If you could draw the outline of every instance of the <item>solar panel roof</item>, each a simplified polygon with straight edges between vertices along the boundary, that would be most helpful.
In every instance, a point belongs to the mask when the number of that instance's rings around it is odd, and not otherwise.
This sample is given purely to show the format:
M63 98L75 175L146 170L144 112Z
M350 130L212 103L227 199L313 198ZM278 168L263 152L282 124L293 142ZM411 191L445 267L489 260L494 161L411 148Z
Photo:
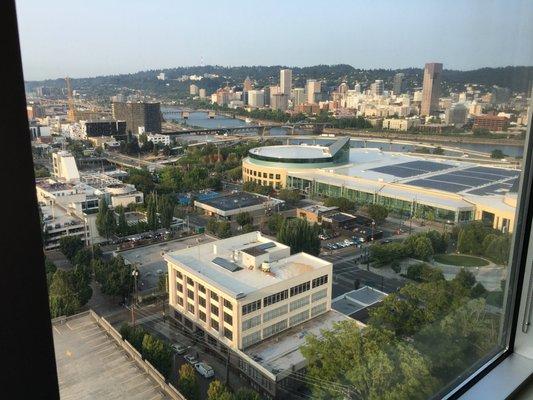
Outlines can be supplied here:
M419 160L417 161L413 161L402 163L395 165L388 165L369 169L369 170L386 174L398 177L403 178L424 174L430 172L434 172L444 170L453 167L453 165L428 161Z
M428 179L417 179L406 183L413 186L423 187L433 189L446 191L454 193L458 193L471 187L464 185L432 180Z
M512 177L519 176L520 172L521 171L515 170L509 170L497 168L483 167L480 166L476 167L468 168L462 171L467 171L475 173L481 173L499 176L504 177Z

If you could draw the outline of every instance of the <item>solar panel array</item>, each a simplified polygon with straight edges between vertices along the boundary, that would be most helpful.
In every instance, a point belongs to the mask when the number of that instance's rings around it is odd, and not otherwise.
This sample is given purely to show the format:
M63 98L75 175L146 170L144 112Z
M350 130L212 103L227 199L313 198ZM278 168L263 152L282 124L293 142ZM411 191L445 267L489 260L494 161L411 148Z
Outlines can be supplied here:
M231 272L235 272L241 270L242 268L235 263L233 262L220 257L216 257L211 261L214 263Z
M498 183L481 188L475 189L468 192L470 194L478 195L482 196L498 194L503 194L507 192L512 191L513 187L518 180L516 177L512 179L504 182Z
M519 171L484 167L474 167L465 169L431 176L427 178L406 182L410 185L440 190L456 193L487 185L493 182L501 181L507 178L512 178L516 179L519 175ZM498 187L489 187L478 189L478 193L484 193L484 195L498 193L494 191L511 188L512 184L511 179L508 184L498 183ZM472 191L468 193L477 194Z
M444 170L453 167L453 165L428 161L418 160L416 161L407 162L394 165L390 165L369 169L369 170L386 174L401 178L405 178L424 174L430 172L434 172Z

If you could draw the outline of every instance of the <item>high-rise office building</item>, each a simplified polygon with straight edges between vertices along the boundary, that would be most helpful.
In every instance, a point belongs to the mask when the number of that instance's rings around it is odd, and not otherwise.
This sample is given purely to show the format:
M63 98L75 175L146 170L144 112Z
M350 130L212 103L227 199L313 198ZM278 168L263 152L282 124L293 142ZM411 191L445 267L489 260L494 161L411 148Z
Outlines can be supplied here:
M405 74L403 73L398 73L394 75L393 84L393 88L392 88L394 95L398 96L404 92L405 90Z
M193 84L191 84L190 87L190 95L195 96L199 94L199 89L197 85Z
M275 94L271 94L271 102L270 107L274 110L286 111L288 107L288 98L290 97L283 93L273 93Z
M449 125L454 125L460 127L466 123L468 115L468 109L464 104L460 103L454 104L445 111L445 123Z
M257 107L257 108L265 106L264 105L264 91L262 90L250 90L248 93L248 105L252 107Z
M253 89L253 85L252 80L248 77L247 76L243 83L243 92L248 92L252 90Z
M160 103L136 102L112 102L112 115L115 120L119 120L126 121L126 128L127 132L135 135L139 134L139 128L143 128L144 132L161 133L161 118Z
M280 84L281 92L287 96L290 96L292 87L292 70L290 69L283 69L281 70L280 71Z
M383 95L384 89L384 84L383 80L375 80L375 82L371 84L370 89L371 94L374 95L380 96Z
M356 83L354 87L354 91L356 94L360 94L361 92L361 85L360 83Z
M294 106L303 104L306 102L306 98L305 89L303 88L296 88L292 89L292 94L293 104Z
M321 91L321 82L318 80L312 79L308 79L307 82L307 101L309 104L313 104L317 102L317 99L318 95Z
M425 65L423 83L422 98L420 115L424 116L428 116L438 111L439 105L440 87L443 68L443 64L439 63L427 63Z
M206 89L204 88L200 88L199 91L199 97L203 99L204 98L206 98Z

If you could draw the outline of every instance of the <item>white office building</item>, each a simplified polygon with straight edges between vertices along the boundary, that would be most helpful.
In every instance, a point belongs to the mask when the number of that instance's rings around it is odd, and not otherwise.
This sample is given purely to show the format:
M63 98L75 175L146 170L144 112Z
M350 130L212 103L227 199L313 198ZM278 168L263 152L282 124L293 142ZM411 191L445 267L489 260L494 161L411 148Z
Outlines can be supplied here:
M256 388L273 397L284 398L281 393L282 381L296 371L305 368L305 361L299 349L305 340L305 334L311 332L320 335L320 328L330 328L334 322L345 320L345 316L331 309L332 277L332 263L305 253L292 254L289 247L265 237L259 231L241 235L165 254L168 266L169 286L169 302L176 318L187 328L218 348L231 349L230 362L236 365L251 381Z
M248 104L250 107L254 107L259 108L264 106L264 99L265 95L263 90L252 90L248 91Z
M285 94L286 96L290 96L292 87L292 70L290 69L284 69L280 70L280 83L281 93Z

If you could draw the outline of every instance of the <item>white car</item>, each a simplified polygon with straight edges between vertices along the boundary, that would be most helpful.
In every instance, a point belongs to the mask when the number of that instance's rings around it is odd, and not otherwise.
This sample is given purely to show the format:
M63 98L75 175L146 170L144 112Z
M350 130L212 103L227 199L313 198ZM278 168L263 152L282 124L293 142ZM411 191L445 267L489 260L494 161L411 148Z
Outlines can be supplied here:
M194 365L194 366L198 373L204 377L205 378L210 378L214 376L214 371L212 367L207 364L203 362L199 362Z
M195 356L191 354L188 354L184 356L184 359L190 364L194 366L195 365L199 362L198 361Z
M188 347L185 346L177 343L176 343L172 345L172 347L176 353L180 355L185 353L187 351Z

